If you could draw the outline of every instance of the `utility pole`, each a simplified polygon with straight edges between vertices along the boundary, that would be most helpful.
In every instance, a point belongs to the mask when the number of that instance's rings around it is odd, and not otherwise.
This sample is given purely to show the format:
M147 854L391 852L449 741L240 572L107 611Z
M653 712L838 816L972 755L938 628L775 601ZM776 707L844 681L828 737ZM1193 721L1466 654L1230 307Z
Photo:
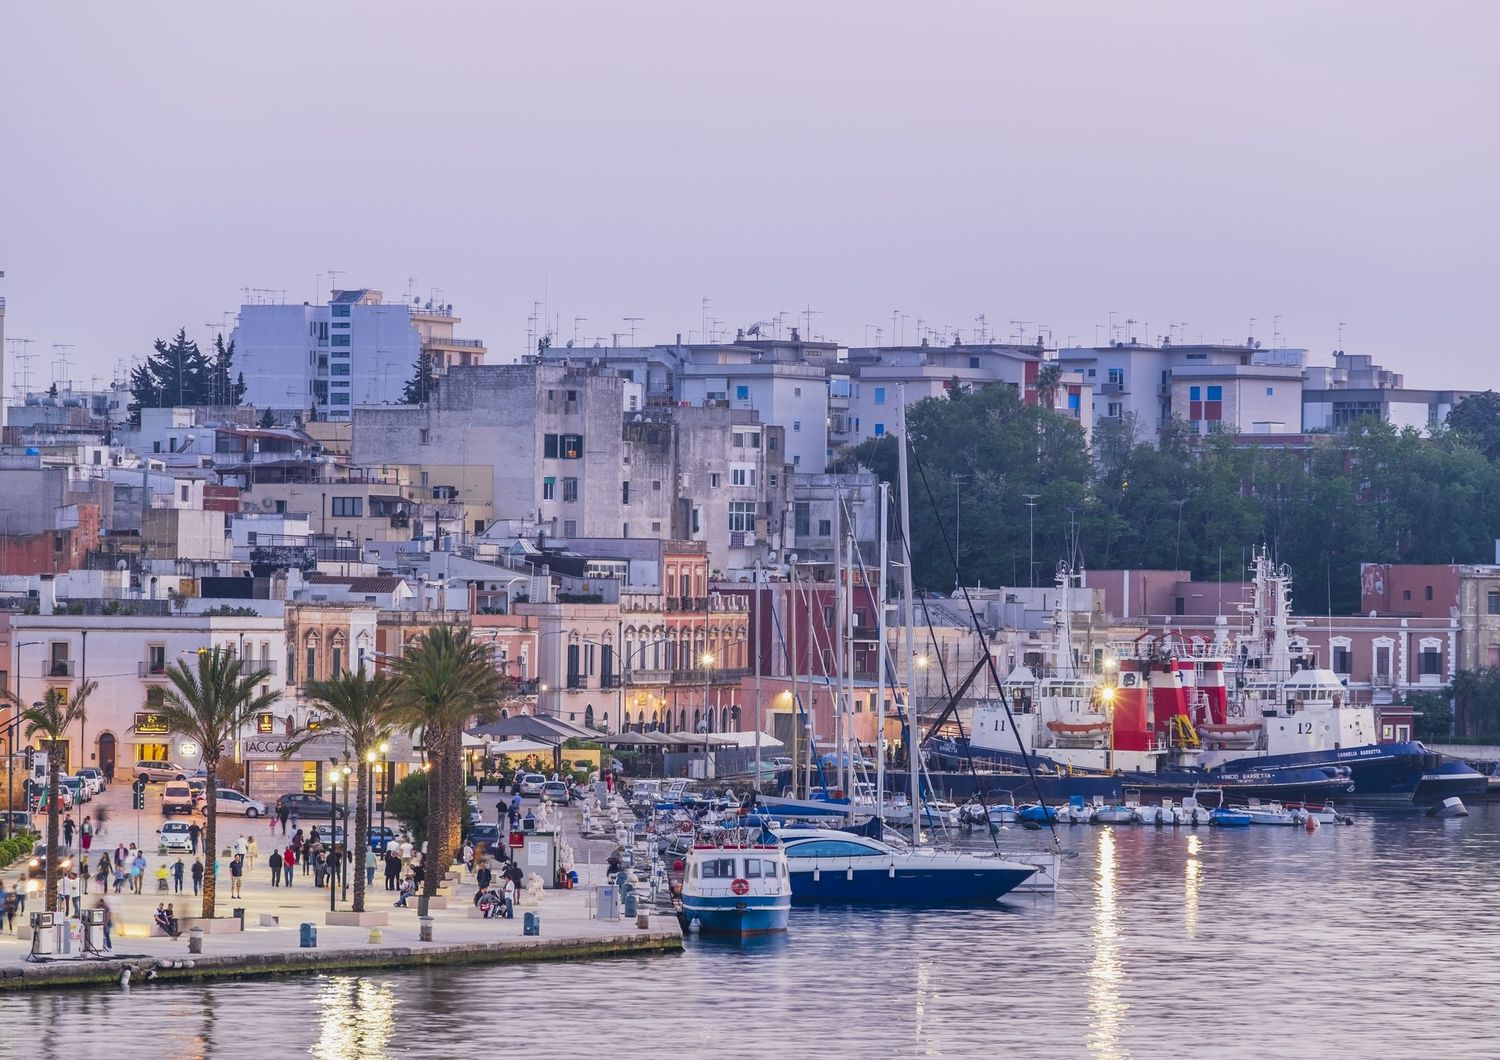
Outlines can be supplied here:
M1036 501L1040 495L1036 494L1024 494L1029 512L1029 555L1028 578L1030 587L1035 587L1034 523L1034 517Z

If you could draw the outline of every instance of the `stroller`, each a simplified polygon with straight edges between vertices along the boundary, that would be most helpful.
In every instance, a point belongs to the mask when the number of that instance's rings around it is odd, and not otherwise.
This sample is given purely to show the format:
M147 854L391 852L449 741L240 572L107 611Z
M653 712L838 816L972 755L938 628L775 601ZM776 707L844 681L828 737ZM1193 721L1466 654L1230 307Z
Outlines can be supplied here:
M479 895L477 905L485 919L494 919L499 918L514 919L513 903L510 898L502 895L492 887Z

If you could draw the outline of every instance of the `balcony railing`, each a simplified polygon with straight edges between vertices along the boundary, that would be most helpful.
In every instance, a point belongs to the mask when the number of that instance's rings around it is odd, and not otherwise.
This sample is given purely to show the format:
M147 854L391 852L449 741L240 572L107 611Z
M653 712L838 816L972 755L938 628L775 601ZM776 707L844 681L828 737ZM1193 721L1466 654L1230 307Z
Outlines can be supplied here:
M629 670L625 676L627 684L634 685L663 685L669 682L673 675L673 670L642 668Z
M165 661L158 662L154 662L149 661L142 661L138 663L138 675L143 678L164 676L166 672L166 666Z
M42 677L47 678L70 678L76 676L75 669L75 663L71 660L50 660L43 663Z

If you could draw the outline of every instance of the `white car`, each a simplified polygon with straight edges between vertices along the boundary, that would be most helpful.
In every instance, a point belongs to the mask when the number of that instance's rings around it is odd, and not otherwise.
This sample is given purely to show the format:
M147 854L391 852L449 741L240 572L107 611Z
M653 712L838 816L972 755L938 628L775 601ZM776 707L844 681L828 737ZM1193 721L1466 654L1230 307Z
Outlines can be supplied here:
M269 809L265 803L251 799L236 790L219 788L217 792L216 801L217 813L221 815L240 815L251 818L263 817ZM206 813L206 799L197 805L196 812Z
M188 822L180 821L167 821L158 831L158 851L163 852L180 852L191 853L193 846L190 831L191 826Z
M105 783L103 771L96 767L85 767L79 769L77 774L86 784L91 794L96 795L103 794Z
M519 793L523 796L541 796L542 788L546 781L546 777L539 773L527 773L522 775L519 781Z

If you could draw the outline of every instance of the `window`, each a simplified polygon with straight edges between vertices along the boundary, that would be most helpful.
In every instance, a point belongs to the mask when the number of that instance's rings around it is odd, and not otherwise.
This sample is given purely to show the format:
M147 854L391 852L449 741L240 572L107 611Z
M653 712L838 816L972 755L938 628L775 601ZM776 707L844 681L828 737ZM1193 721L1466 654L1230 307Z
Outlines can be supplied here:
M799 432L801 429L801 425L800 420L793 420L793 430Z
M428 444L430 441L430 431L424 427L418 430L420 444Z
M798 397L802 396L802 391L800 386L798 387L794 387L794 396Z
M720 481L721 477L719 473L710 473L710 484L711 488L716 489L720 488Z
M350 305L341 303L336 303L331 306L331 315L336 318L346 318L351 316L351 309Z
M1207 401L1222 401L1222 386L1207 386Z
M1412 599L1411 590L1402 590L1402 597L1403 601L1409 601Z
M831 525L831 520L825 519L820 519L818 525L818 535L821 537L831 537L832 532Z
M874 390L874 404L883 406L886 402L886 387L876 387Z
M563 531L564 537L569 538L577 536L577 524L575 520L565 520L563 524Z
M336 518L345 517L363 517L363 497L333 497L331 501L331 515Z
M574 460L581 459L583 451L582 435L572 434L564 434L559 437L559 458Z
M558 457L559 453L559 439L557 434L544 434L544 458L549 459L554 459Z
M756 486L756 470L752 467L736 467L731 469L731 484L735 486Z
M976 356L971 356L969 359L969 367L972 369L978 369L980 366L980 359Z
M746 502L737 501L729 503L729 531L734 532L753 532L755 528L755 507L753 502Z
M335 679L341 676L342 672L342 648L336 645L331 648L331 677Z
M329 403L335 405L347 405L351 404L349 392L335 392L330 395L330 399Z
M1352 671L1352 652L1348 646L1340 645L1334 645L1332 651L1333 672L1340 675L1349 675Z
M342 334L334 334L331 339L331 345L335 347L346 347L350 346L351 336Z
M1265 392L1267 396L1274 396L1274 388L1267 386Z
M1110 368L1108 370L1107 383L1123 387L1124 383L1124 368Z
M190 487L185 484L180 486L179 495L181 501L186 503L189 499L189 495Z
M350 376L350 364L346 363L334 363L331 367L331 374L334 376Z
M1441 670L1441 656L1438 648L1424 644L1419 654L1419 675L1424 676L1440 676Z
M316 667L317 649L315 644L309 644L306 648L306 661L305 680L311 681L316 679Z
M628 505L630 502L630 485L629 481L622 481L622 505ZM625 536L629 535L621 535Z
M352 325L348 322L336 322L332 324L332 329L341 329L348 330Z
M562 479L563 493L562 500L565 502L576 502L578 499L578 479L573 477L566 477Z
M748 385L737 385L735 389L736 399L741 400L748 400L749 396L749 389Z
M778 440L776 435L773 434L768 437L767 446L769 451L774 452L778 450Z
M693 506L690 511L690 534L696 534L700 532L700 515L701 511L699 507Z
M831 857L844 858L877 855L879 851L853 842L837 840L821 840L794 844L786 850L788 858L813 857Z
M166 649L164 644L152 644L147 646L147 669L149 674L164 674L166 669Z
M794 534L799 537L805 537L810 536L810 502L797 500L794 504Z
M545 477L543 480L543 500L548 501L555 500L555 487L556 479L552 477Z
M1490 590L1487 594L1487 613L1493 615L1500 615L1500 590Z
M772 488L776 488L778 484L778 476L774 473L769 476L769 486Z
M1190 401L1196 401L1201 400L1201 386L1191 386L1189 390Z
M883 423L876 423L874 426L874 434L876 438L885 436L885 427Z
M734 879L736 875L735 870L736 862L735 858L717 858L703 860L701 874L703 879Z
M653 492L660 492L661 488L661 480L652 480L652 488Z

